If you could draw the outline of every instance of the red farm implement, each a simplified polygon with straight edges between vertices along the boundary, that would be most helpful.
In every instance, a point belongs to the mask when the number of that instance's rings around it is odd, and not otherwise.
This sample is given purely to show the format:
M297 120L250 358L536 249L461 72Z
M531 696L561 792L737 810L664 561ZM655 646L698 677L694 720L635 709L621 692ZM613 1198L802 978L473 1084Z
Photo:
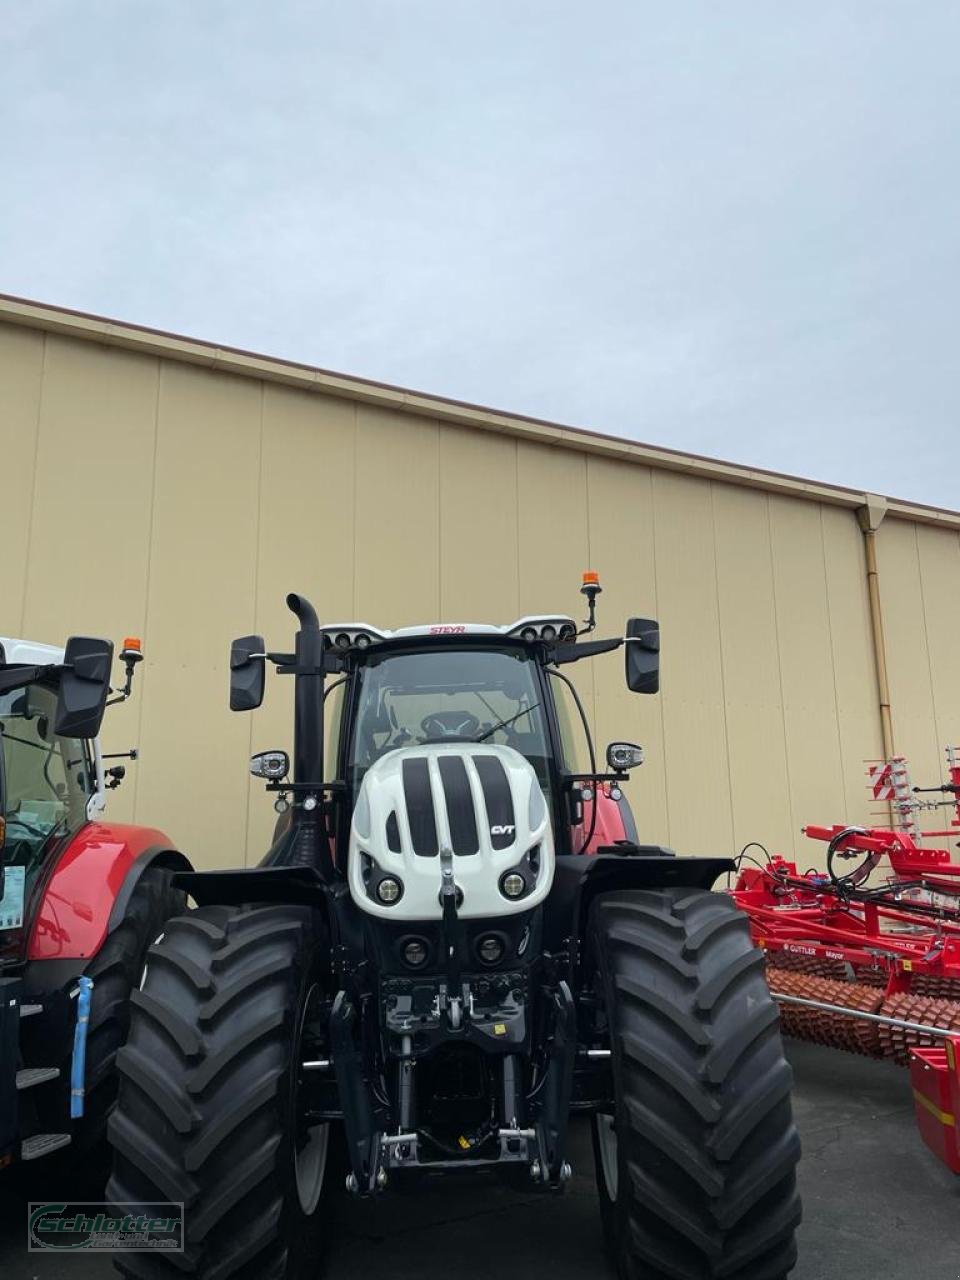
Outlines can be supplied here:
M796 864L778 856L745 868L742 861L733 896L750 917L754 940L766 953L769 986L781 1004L781 1026L786 1034L909 1066L921 1132L928 1145L956 1173L960 1173L960 866L947 848L924 843L960 837L960 749L947 749L950 783L923 790L948 795L949 800L918 799L921 788L911 788L903 759L870 769L875 798L891 804L893 827L807 826L804 834L827 845L826 870L799 872ZM920 831L918 814L949 805L957 814L945 830Z

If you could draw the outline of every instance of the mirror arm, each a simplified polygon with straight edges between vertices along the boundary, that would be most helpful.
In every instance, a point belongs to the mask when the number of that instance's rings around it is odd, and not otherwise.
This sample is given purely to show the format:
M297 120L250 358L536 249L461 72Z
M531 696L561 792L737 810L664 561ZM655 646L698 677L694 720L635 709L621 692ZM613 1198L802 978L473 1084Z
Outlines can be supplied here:
M553 661L558 665L574 662L586 658L614 651L624 644L624 637L616 637L604 640L589 641L584 643L566 644L557 645L552 652L551 656Z
M115 696L107 700L104 707L115 705L123 702L131 696L132 688L133 668L132 664L126 665L125 682Z
M580 782L609 782L618 784L629 781L630 776L629 772L599 773L588 773L564 774L564 786L569 787Z
M52 664L37 666L28 666L13 664L7 668L0 668L0 693L8 692L20 687L40 681L47 675L61 672L65 668Z
M256 657L261 656L275 664L277 675L314 674L315 668L311 665L304 667L298 667L295 654L282 654L268 653L263 655L252 655ZM325 649L322 660L322 667L324 675L340 675L344 670L346 665L345 656Z

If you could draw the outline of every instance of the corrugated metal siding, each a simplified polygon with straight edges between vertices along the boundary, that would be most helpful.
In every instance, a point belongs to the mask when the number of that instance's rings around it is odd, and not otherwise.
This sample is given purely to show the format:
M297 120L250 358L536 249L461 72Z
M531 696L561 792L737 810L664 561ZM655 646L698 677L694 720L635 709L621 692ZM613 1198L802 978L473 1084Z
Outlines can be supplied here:
M882 599L889 665L894 731L898 751L908 755L914 780L927 785L947 780L943 748L947 743L960 746L960 660L957 641L960 636L960 542L955 534L920 527L907 522L885 520L877 534Z
M507 621L525 612L580 609L579 572L587 566L602 571L601 632L615 632L630 612L659 616L663 630L663 694L639 699L626 692L619 655L586 664L574 673L594 716L599 746L617 735L645 743L649 760L630 785L641 832L685 852L727 852L752 839L814 861L798 830L804 822L868 818L863 762L881 753L861 536L852 510L488 431L4 324L0 329L0 428L4 475L1 630L59 643L69 631L144 635L147 656L133 703L107 717L108 747L142 746L142 757L111 804L111 814L161 824L204 866L256 861L274 825L270 802L245 771L250 750L289 745L293 695L288 680L272 679L265 708L248 718L227 712L228 642L235 635L257 629L278 647L289 643L292 620L282 601L290 588L309 594L326 620L356 618L393 627L428 620ZM960 675L954 653L960 615L960 545L956 531L887 518L879 532L880 566L898 748L910 757L918 781L939 778L942 743L960 738Z

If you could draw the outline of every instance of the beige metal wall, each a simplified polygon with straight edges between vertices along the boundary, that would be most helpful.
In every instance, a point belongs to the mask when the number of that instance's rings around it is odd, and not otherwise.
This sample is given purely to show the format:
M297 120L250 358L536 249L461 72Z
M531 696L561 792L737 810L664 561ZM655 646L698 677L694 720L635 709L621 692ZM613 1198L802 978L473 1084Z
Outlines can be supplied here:
M798 832L803 822L867 818L863 760L880 755L880 731L861 538L854 510L446 422L17 325L0 324L0 583L0 631L57 643L70 631L144 635L147 657L134 701L109 716L104 736L111 750L138 743L143 756L110 806L112 816L161 825L203 866L257 861L275 816L245 765L251 749L288 745L292 719L290 683L274 677L264 709L250 717L227 712L227 644L233 635L262 630L275 647L289 643L292 619L282 602L290 588L309 594L326 620L359 619L391 627L423 621L509 621L525 612L580 609L579 573L588 566L602 571L601 630L613 633L630 612L659 616L663 632L663 696L630 697L617 654L574 669L592 707L600 743L618 735L645 743L649 760L630 787L643 834L687 852L727 852L752 839L814 861ZM953 652L960 619L960 545L956 532L888 518L880 530L881 570L898 748L915 760L918 777L939 776L939 746L960 736L960 678Z
M948 780L943 749L947 742L960 747L960 539L955 535L908 522L887 519L877 533L886 646L889 660L893 724L897 751L907 755L914 780L923 786ZM937 824L933 817L923 825Z

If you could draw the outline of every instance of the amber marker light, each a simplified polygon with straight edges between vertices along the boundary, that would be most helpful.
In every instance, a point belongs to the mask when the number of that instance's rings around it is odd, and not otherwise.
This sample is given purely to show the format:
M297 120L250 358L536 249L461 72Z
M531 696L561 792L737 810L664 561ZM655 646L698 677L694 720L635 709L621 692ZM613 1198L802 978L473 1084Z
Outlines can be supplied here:
M142 660L143 656L142 649L142 642L140 638L131 636L124 639L120 655L121 660L131 667Z

